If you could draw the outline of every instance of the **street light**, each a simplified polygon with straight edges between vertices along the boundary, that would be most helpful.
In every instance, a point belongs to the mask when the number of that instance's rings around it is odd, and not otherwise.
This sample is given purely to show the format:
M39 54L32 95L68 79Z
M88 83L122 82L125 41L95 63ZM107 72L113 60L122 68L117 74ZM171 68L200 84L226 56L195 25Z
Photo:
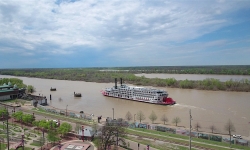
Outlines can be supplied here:
M22 118L22 115L21 117L21 124L23 130Z
M135 123L135 118L136 114L134 114L134 121Z
M66 105L66 117L67 115L67 109L68 105Z
M12 108L12 116L14 112L14 111ZM12 118L12 126L13 124L13 116Z
M112 108L113 110L113 121L114 119L114 108Z

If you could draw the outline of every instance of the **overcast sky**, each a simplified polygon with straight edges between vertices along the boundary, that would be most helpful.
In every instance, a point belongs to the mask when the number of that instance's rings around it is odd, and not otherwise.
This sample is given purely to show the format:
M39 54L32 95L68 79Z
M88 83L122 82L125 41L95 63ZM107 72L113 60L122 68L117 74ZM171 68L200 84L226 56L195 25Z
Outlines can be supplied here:
M126 66L172 66L195 65L250 65L250 0L244 0L175 0L171 1L163 0L101 0L99 1L91 0L0 0L0 68L46 68L69 67L103 67Z

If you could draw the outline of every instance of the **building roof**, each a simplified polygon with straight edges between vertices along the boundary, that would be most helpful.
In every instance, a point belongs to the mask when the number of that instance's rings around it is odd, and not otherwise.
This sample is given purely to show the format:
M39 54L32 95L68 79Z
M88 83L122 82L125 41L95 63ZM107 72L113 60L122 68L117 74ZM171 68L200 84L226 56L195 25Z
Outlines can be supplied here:
M0 88L0 93L9 92L15 91L13 89L9 89L1 90Z
M14 86L8 85L2 85L1 84L0 89L5 88L12 88Z

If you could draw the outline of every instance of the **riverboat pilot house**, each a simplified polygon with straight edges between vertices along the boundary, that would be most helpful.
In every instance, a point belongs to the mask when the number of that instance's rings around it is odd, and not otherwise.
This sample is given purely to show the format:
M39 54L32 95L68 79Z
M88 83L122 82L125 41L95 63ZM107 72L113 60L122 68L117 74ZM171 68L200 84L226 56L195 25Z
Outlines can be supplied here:
M0 101L11 99L19 98L20 97L25 93L25 89L18 89L18 88L15 84L13 87L9 81L8 85L6 84L1 85L0 88Z

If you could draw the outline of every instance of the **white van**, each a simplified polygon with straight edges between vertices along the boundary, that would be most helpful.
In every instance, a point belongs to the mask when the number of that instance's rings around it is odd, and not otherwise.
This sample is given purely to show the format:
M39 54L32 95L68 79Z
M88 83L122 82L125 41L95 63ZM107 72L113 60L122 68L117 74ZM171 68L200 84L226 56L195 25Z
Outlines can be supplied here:
M241 135L233 135L233 138L242 139Z

